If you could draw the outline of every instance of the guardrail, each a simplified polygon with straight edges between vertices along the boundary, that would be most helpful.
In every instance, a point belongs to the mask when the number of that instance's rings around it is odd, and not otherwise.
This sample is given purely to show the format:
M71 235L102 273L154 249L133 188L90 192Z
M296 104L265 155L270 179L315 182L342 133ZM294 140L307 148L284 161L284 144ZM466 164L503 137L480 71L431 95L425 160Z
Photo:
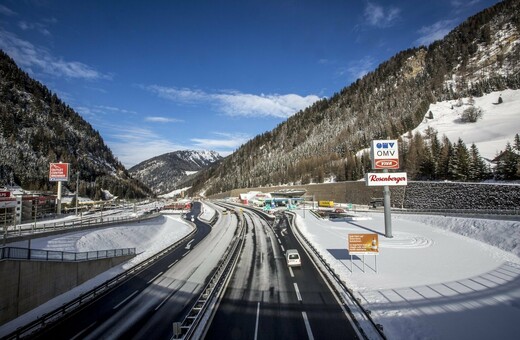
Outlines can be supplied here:
M131 255L136 255L136 248L128 248L105 250L81 252L71 252L47 250L33 249L17 247L0 247L0 261L8 259L19 260L59 261L62 262L75 262L109 258Z
M297 238L311 256L311 260L314 256L315 261L313 262L319 261L321 271L327 279L335 288L341 297L351 316L364 337L368 339L372 337L368 335L374 335L382 339L387 339L380 324L378 324L372 319L370 311L364 308L359 300L355 297L353 293L335 272L333 268L328 263L310 241L300 231L295 225L294 220L295 212L288 212L287 215L291 216L290 221L291 228ZM360 322L359 318L363 319L365 327L362 326Z
M26 224L21 224L1 233L4 240L15 237L24 236L41 233L47 233L57 231L104 226L128 222L137 222L159 216L161 214L155 213L153 214L147 214L134 217L128 216L113 217L103 216L98 216L84 217L78 220L46 223Z
M157 253L153 256L111 279L107 280L102 284L81 295L77 298L48 313L43 315L37 319L19 328L1 340L21 339L29 336L67 315L75 311L79 308L88 303L107 293L129 278L141 272L163 257L183 243L185 239L194 235L198 229L194 228L190 233L169 247Z
M204 323L203 320L209 320L215 311L215 306L217 302L228 282L236 264L243 246L245 231L244 223L241 219L240 225L237 229L234 242L229 245L222 259L217 266L199 297L182 322L174 324L174 333L171 339L200 339L207 330L209 323Z

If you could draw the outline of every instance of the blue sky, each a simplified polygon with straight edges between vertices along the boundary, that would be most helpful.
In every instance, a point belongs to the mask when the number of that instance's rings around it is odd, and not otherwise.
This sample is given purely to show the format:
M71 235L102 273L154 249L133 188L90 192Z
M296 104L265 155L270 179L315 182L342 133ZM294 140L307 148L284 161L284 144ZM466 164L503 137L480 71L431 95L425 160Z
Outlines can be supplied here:
M271 130L290 116L319 99L331 96L400 51L411 47L428 44L442 37L468 17L498 2L494 0L380 1L315 0L309 1L285 0L261 1L208 1L10 0L0 0L0 48L14 59L21 68L54 92L97 130L118 159L127 167L161 154L183 149L214 150L226 156L256 135Z

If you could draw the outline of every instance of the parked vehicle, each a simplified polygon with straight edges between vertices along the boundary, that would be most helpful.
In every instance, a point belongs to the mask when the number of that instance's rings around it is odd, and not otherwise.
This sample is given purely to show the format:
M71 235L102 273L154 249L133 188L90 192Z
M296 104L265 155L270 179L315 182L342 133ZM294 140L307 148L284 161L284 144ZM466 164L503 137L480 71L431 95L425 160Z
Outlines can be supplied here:
M301 266L301 259L299 254L297 250L295 249L289 249L286 251L286 255L287 265L290 267L297 267Z

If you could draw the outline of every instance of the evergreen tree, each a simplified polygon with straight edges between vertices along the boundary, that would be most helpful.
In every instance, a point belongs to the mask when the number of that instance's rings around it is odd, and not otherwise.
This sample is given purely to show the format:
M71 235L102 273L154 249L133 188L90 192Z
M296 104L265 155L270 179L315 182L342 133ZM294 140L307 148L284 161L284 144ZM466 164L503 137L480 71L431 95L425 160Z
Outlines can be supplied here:
M513 148L518 152L520 152L520 137L518 133L515 135Z
M512 147L510 143L507 143L506 148L498 162L495 172L496 179L503 180L515 180L520 178L518 173L519 161L519 156L514 152Z
M470 160L469 165L468 180L473 181L480 181L488 178L489 174L488 168L480 155L478 150L475 144L472 144L470 148Z
M454 152L453 157L450 158L449 163L449 173L452 179L459 181L464 181L468 179L469 165L470 161L469 156L468 149L460 137L455 145L454 143Z

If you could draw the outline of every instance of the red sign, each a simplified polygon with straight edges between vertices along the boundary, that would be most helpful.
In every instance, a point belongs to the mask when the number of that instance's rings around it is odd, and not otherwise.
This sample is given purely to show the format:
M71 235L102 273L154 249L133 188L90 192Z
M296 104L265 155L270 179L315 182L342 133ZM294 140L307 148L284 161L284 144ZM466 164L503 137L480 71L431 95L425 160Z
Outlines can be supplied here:
M374 161L375 163L375 168L378 169L399 169L399 161L394 159L379 159Z
M0 198L6 198L10 197L10 194L12 194L8 191L0 191Z
M69 163L50 163L49 177L49 181L68 181L69 177Z

